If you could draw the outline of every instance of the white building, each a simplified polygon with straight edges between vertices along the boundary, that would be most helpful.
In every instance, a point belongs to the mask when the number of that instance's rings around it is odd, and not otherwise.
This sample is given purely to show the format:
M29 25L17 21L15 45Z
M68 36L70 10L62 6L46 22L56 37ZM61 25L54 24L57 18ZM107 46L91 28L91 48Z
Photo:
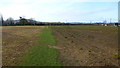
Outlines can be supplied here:
M120 0L118 3L118 23L120 23Z

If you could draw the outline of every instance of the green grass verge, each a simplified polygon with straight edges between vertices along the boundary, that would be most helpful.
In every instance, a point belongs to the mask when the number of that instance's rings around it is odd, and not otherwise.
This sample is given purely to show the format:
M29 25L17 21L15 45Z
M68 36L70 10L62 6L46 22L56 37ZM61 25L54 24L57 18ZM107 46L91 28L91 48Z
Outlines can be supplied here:
M36 45L31 48L30 49L26 54L23 59L23 60L20 64L20 66L60 66L63 64L57 60L58 56L58 51L57 53L56 49L50 48L48 48L48 45L52 45L52 46L56 45L56 42L53 35L52 36L52 32L51 29L47 28L44 28L42 33L40 34L40 38L39 43L41 44L37 45Z

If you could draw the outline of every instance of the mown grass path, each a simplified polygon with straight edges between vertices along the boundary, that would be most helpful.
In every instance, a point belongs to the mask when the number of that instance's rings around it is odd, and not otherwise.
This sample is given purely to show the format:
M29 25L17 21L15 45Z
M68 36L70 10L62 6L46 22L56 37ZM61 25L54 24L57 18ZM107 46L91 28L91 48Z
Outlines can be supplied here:
M40 39L38 40L39 44L40 45L35 45L31 48L29 50L25 55L22 62L21 62L20 66L61 66L61 64L57 59L58 55L58 51L57 53L56 49L50 48L47 46L49 45L53 46L56 45L56 42L53 35L52 36L52 32L50 28L44 28L42 33L40 35Z

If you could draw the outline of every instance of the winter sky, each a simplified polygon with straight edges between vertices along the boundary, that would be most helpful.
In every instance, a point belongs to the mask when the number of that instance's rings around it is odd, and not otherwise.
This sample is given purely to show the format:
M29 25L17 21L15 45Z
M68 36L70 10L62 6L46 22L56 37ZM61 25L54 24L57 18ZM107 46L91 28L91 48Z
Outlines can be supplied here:
M26 18L34 18L35 20L42 21L47 21L52 22L56 21L63 22L69 21L70 22L74 22L91 21L103 21L105 20L110 21L111 18L113 22L118 20L118 1L120 0L0 0L0 13L3 15L4 19L5 20L10 17L14 18L15 19L19 19L19 16L22 16Z

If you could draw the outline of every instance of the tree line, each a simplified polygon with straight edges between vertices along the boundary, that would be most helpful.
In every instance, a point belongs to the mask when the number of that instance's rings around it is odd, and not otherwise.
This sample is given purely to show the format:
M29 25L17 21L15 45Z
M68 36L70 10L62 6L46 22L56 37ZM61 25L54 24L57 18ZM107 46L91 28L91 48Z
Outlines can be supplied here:
M27 19L23 17L19 17L19 19L17 20L15 20L11 17L6 20L3 20L2 14L0 17L0 23L1 21L0 26L19 26L30 25L34 25L32 26L37 25L70 25L70 23L66 23L56 22L40 22L35 20L31 18L32 19Z
M48 25L103 25L101 26L108 25L116 25L116 26L120 25L120 23L71 23L57 22L40 22L35 20L31 18L32 19L27 19L23 17L19 17L19 19L17 20L15 20L11 17L6 20L3 20L3 16L1 14L0 16L0 26L20 26L33 25L31 26L39 25L37 26L42 25L40 26L45 25L43 26Z
M1 24L0 25L5 26L10 26L23 25L36 25L38 22L37 21L32 19L33 18L29 19L26 19L22 17L19 18L21 19L15 20L11 17L6 20L5 19L4 21L2 16L0 16L0 20Z

